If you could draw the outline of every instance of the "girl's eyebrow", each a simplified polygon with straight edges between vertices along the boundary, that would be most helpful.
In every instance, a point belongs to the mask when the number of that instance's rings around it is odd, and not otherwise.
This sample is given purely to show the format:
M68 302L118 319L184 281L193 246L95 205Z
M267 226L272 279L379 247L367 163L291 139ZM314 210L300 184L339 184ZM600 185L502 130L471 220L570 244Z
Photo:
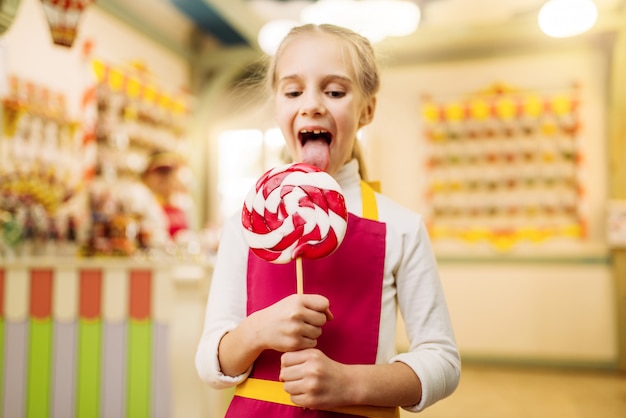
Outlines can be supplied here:
M280 83L286 81L298 80L300 78L298 75L294 74L292 75L288 75L284 76L277 81Z
M339 81L351 84L353 80L349 77L344 75L338 74L331 74L326 76L322 79L323 83L327 83L331 81ZM292 74L284 76L278 80L278 83L281 83L289 81L298 80L302 80L302 77L296 74Z
M337 81L345 83L352 84L352 79L349 77L344 75L338 74L332 74L323 78L323 82L326 83L333 81Z

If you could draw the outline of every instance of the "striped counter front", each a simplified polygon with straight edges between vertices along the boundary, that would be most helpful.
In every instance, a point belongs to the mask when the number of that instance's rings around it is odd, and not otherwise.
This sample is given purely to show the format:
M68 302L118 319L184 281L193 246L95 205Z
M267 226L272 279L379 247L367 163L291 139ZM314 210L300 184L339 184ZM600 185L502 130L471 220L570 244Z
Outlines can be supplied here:
M60 264L29 262L0 263L0 393L0 410L5 418L110 418L114 417L145 418L171 416L169 356L168 351L168 313L171 304L172 284L169 266L108 260L79 260Z

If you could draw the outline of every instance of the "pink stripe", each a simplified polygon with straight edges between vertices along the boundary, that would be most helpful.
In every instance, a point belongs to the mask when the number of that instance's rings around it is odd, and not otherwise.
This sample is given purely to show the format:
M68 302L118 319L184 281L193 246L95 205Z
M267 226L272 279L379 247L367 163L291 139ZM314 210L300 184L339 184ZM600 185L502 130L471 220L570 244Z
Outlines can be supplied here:
M138 320L146 320L150 318L151 313L150 309L151 301L151 281L152 275L150 270L132 270L130 273L130 304L129 315L131 319Z
M31 288L30 311L32 318L43 319L50 318L52 311L52 280L53 272L49 269L36 269L31 271Z
M79 314L81 319L95 320L101 317L101 299L102 277L102 271L94 269L86 269L80 271L80 284L79 307Z

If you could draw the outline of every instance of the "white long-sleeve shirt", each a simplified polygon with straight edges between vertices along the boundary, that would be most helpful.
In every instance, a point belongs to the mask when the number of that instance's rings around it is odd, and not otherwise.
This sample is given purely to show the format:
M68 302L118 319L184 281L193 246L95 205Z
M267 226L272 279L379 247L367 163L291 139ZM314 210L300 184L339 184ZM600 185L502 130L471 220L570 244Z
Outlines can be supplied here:
M380 330L376 363L380 364L400 361L411 367L422 382L422 397L420 403L404 409L415 412L420 411L452 393L458 385L460 374L460 360L435 259L427 232L421 216L399 205L383 195L376 193L379 221L386 223L386 247ZM215 388L226 388L241 383L249 374L250 370L239 376L226 376L220 370L218 358L218 345L224 334L233 329L246 317L246 287L248 247L243 235L240 216L234 216L225 223L213 275L206 312L204 328L196 355L196 367L201 379ZM338 171L334 176L342 188L348 211L358 216L362 216L362 200L357 160L352 160ZM396 349L396 324L398 307L403 317L410 345L408 352L397 354Z

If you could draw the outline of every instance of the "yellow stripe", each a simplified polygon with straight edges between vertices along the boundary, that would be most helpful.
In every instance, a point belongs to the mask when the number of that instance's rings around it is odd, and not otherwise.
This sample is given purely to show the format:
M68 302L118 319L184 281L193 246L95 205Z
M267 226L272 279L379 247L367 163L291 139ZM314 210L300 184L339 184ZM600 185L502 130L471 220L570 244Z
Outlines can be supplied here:
M5 320L8 322L15 322L22 321L30 316L29 307L30 285L31 283L29 270L25 267L17 267L5 270Z
M238 385L235 391L235 395L237 396L269 402L292 406L299 406L292 402L290 396L283 388L283 384L280 382L251 378L245 379L245 381Z
M65 267L58 267L55 271L55 279L53 289L53 298L52 303L54 321L67 322L75 321L78 316L79 296L79 280L77 268Z
M382 185L381 187L381 182L378 180L371 180L366 182L375 192L381 193Z
M129 295L129 283L128 272L125 268L119 267L108 267L103 269L102 278L102 314L103 320L109 323L118 323L126 321L128 317Z
M361 184L362 206L363 212L362 217L366 219L374 220L378 221L378 214L376 200L374 191L372 187L365 182L361 180Z
M235 396L297 407L301 407L291 401L290 396L283 388L283 384L279 382L252 378L248 378L238 386L235 391ZM389 407L361 406L346 406L331 409L328 411L353 415L364 416L370 418L399 418L399 408Z

